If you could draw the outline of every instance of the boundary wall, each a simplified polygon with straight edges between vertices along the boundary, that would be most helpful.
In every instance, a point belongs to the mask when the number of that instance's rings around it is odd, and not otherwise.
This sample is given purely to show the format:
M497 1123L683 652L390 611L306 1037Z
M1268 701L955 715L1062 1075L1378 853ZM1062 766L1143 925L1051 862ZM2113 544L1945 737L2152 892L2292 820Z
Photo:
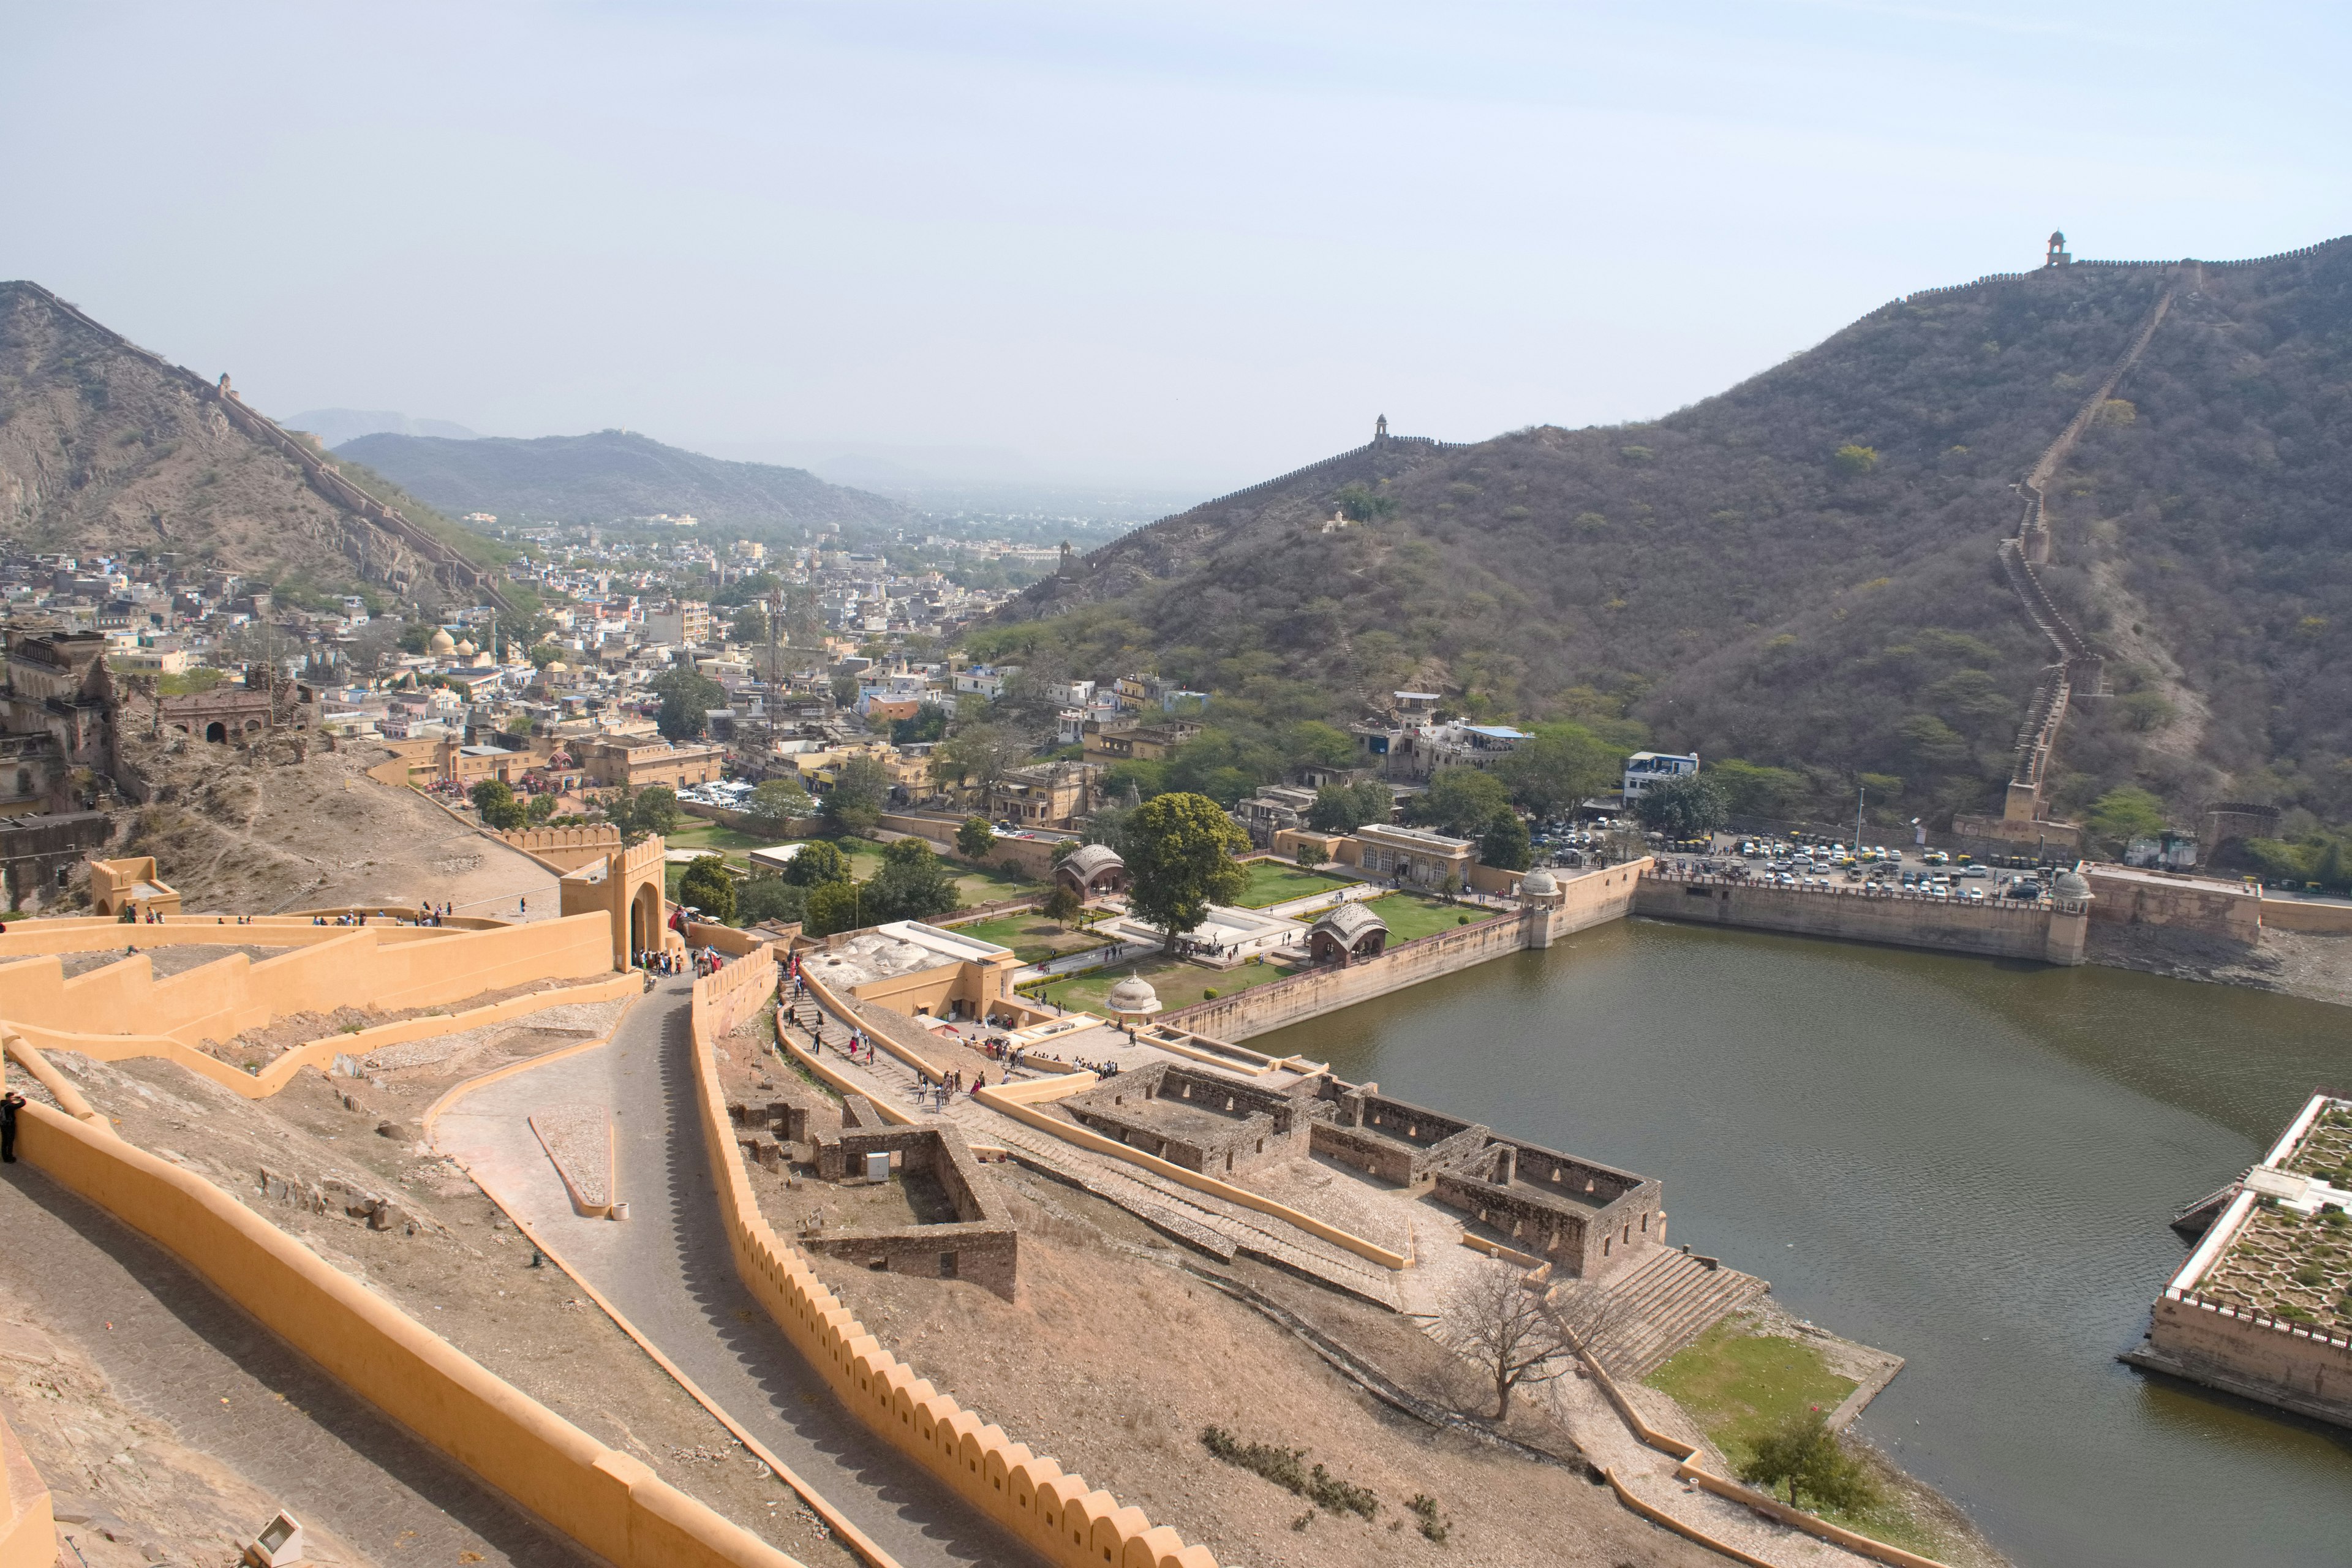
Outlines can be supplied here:
M286 1052L257 1073L249 1073L166 1036L88 1034L17 1025L26 1042L43 1050L70 1051L108 1062L159 1057L248 1099L265 1099L278 1093L305 1067L326 1071L341 1055L359 1056L392 1045L494 1025L566 1005L600 1003L640 994L644 985L634 973L593 984L530 994L454 1014L438 1013L309 1041Z
M398 926L133 925L97 922L98 930L57 933L11 931L0 936L0 956L21 936L67 942L68 951L89 952L163 937L165 942L198 941L292 946L297 950L257 963L239 952L158 981L144 952L68 979L52 948L47 956L0 966L0 1018L39 1030L76 1030L102 1018L120 1034L166 1037L187 1046L206 1038L223 1041L289 1013L330 1011L345 1004L383 1009L439 1005L532 980L606 977L614 971L605 917L591 915L473 931Z
M0 1418L0 1568L53 1568L59 1555L51 1494L21 1443L5 1420Z
M2259 906L2259 919L2261 927L2294 931L2325 934L2352 933L2352 905L2264 897Z
M347 1387L528 1511L619 1568L800 1568L798 1563L664 1481L642 1460L606 1447L491 1373L210 1183L115 1137L104 1124L36 1103L23 1109L22 1154L47 1174L158 1243ZM31 1068L36 1054L11 1039L8 1053Z
M1646 858L1618 867L1596 870L1560 883L1557 906L1496 913L1467 926L1391 946L1379 957L1308 970L1286 978L1162 1015L1158 1022L1222 1041L1236 1041L1402 989L1529 947L1546 947L1557 938L1633 912L1640 874L1651 864Z
M1633 912L1654 918L2073 965L2082 964L2088 917L2082 911L2056 909L2045 902L2025 907L1997 903L1957 904L1938 900L1770 887L1726 880L1644 875Z
M770 951L738 961L694 984L689 1027L698 1105L720 1207L739 1275L788 1338L828 1382L851 1414L923 1466L965 1500L1061 1568L1216 1568L1213 1554L1105 1492L982 1421L891 1355L816 1277L806 1256L777 1237L761 1214L745 1176L716 1070L713 1039L772 997L780 973Z

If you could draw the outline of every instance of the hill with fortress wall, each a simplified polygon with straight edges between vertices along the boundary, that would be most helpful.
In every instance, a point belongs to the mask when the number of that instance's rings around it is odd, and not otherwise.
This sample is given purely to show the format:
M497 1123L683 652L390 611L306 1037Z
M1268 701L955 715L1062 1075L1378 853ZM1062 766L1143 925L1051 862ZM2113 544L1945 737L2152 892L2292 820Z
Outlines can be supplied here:
M1461 446L1388 437L1160 522L1090 554L1003 612L1034 658L1123 641L1189 686L1234 694L1271 667L1304 679L1328 717L1345 720L1399 686L1441 689L1457 710L1527 721L1622 714L1641 721L1658 746L1782 768L1782 806L1850 816L1858 784L1889 820L2000 814L2037 736L2033 810L2074 818L2116 790L2146 790L2184 819L2213 801L2257 801L2335 822L2352 816L2351 580L2337 498L2352 481L2352 243L2336 240L2284 257L2229 263L2063 261L1890 300L1807 353L1658 421L1576 430L1540 426ZM2048 668L2080 654L2101 670L2047 737ZM2032 525L2030 583L2006 561ZM2023 518L2029 475L2043 504Z

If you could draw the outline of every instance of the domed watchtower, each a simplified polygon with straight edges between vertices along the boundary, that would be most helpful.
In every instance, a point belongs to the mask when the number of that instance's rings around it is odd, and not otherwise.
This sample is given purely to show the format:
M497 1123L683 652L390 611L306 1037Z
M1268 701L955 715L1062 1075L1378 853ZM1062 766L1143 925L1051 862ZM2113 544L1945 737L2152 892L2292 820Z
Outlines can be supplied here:
M2045 267L2049 268L2063 268L2071 263L2071 256L2065 249L2065 237L2062 231L2053 231L2049 239Z

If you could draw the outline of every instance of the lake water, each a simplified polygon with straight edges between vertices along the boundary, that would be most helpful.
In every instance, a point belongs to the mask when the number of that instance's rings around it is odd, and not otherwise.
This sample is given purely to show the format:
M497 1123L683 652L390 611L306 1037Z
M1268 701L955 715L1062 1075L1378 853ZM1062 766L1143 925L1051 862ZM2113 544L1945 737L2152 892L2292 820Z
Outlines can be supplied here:
M1627 920L1250 1041L1255 1047L1328 1059L1340 1075L1526 1138L1663 1179L1672 1239L1769 1279L1787 1310L1909 1361L1859 1427L1913 1473L1957 1499L2005 1552L2028 1568L2344 1564L2352 1561L2352 1434L2135 1372L2112 1359L2141 1338L2150 1300L2187 1252L2167 1219L2256 1160L2315 1087L2352 1085L2352 1008L2105 969L2061 969Z

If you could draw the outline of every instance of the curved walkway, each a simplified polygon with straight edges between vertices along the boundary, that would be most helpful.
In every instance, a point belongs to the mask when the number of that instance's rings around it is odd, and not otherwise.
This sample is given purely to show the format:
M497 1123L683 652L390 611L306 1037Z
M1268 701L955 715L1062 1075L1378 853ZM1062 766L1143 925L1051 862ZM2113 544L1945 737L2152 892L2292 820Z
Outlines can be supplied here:
M0 1169L0 1268L41 1323L88 1353L127 1406L173 1426L181 1443L218 1458L307 1523L327 1530L376 1563L479 1563L524 1568L587 1568L594 1560L383 1415L215 1290L169 1253L22 1162Z
M689 978L673 978L630 1008L609 1044L549 1061L476 1089L436 1118L435 1146L462 1162L485 1190L538 1236L709 1398L906 1568L1033 1563L1029 1551L973 1511L848 1414L740 1281L719 1215L715 1186L698 1127L688 1050ZM614 1120L614 1196L631 1206L625 1223L579 1215L526 1120L539 1110L572 1103L608 1106Z

